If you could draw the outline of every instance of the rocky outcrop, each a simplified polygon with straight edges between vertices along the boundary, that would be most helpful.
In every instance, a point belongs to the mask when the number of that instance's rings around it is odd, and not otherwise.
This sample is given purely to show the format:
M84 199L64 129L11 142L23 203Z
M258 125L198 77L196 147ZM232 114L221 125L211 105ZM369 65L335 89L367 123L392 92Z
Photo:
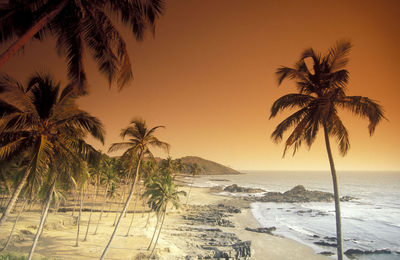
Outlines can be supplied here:
M229 206L222 204L217 205L195 206L191 206L189 210L187 215L183 216L184 219L193 222L193 224L197 224L215 226L234 227L234 224L229 220L225 218L231 215L229 213L240 213L240 208Z
M233 193L239 192L248 193L258 193L265 192L265 190L256 188L249 188L238 186L237 184L233 184L231 185L226 187L222 190Z
M233 223L226 218L236 213L240 213L240 208L222 204L216 205L191 205L186 207L187 214L182 216L185 221L185 225L178 227L179 233L176 235L189 237L187 243L193 248L200 248L202 249L201 253L192 254L185 256L185 259L226 259L239 260L250 259L251 255L251 241L241 241L236 234L228 232L224 232L219 228L214 226L233 227Z
M319 191L314 191L306 190L303 185L298 185L290 190L283 193L279 192L269 192L265 193L263 197L259 197L243 198L246 200L252 200L265 202L290 203L318 202L333 202L334 198L332 193ZM342 201L347 201L352 200L356 198L350 196L346 196L341 198Z
M392 252L391 251L387 249L373 250L367 250L353 249L349 249L345 251L344 254L349 257L353 257L361 255L382 254L392 254Z

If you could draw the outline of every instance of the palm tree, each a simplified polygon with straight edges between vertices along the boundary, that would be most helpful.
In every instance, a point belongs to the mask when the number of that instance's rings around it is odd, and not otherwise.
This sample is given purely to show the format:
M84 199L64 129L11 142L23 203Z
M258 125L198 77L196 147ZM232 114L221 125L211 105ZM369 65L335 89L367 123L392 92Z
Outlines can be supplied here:
M104 258L113 239L119 226L120 222L130 203L132 196L135 191L135 187L139 180L140 169L140 165L145 155L147 156L153 157L149 147L154 147L161 148L167 151L169 150L169 144L161 141L156 137L154 135L155 131L160 128L165 128L162 126L157 126L150 129L147 126L145 121L141 119L133 119L128 127L121 130L121 138L129 137L129 140L124 142L112 144L109 150L111 152L123 149L126 149L122 156L131 158L132 162L128 170L132 171L135 166L135 179L131 186L129 194L109 241L102 254L100 259Z
M32 1L11 1L0 6L0 44L18 38L6 51L0 55L0 68L30 40L35 39L41 40L50 34L56 38L59 53L65 55L68 66L68 76L75 85L79 94L87 94L87 88L86 74L83 63L84 55L88 48L97 64L99 69L107 78L110 84L116 80L120 89L132 78L131 65L125 42L121 34L114 25L114 21L109 16L117 17L125 25L129 27L137 40L143 39L145 31L150 28L154 34L155 22L164 11L164 0L140 0L136 1L124 0L94 0L90 1L74 0L34 0Z
M42 193L45 193L45 205L37 231L30 251L28 256L28 260L32 259L35 248L40 237L46 220L52 199L58 185L62 188L69 188L70 185L64 184L74 182L75 179L86 175L86 161L90 160L87 156L95 155L96 151L94 149L90 149L90 151L86 151L76 150L77 146L73 145L67 145L65 150L60 150L53 154L48 166L45 184L41 186ZM76 135L70 136L68 137L73 140Z
M201 168L196 162L195 164L191 165L191 170L192 178L189 190L187 197L187 199L185 205L188 203L189 198L193 184L194 179L193 181L194 176L198 175L202 170L202 166Z
M157 244L163 225L165 218L167 207L169 203L172 203L173 207L178 208L180 204L179 203L179 194L187 195L184 191L178 191L175 186L174 179L171 174L163 174L154 176L154 180L146 187L146 191L143 195L149 197L148 202L157 213L157 222L158 223L161 218L161 222L156 240L154 244L153 249L149 257L149 260L153 254ZM154 234L152 240L147 250L149 250L154 237ZM157 228L157 223L156 227Z
M339 41L325 56L316 52L311 48L304 51L294 68L284 67L279 68L276 73L280 85L285 78L295 80L298 93L288 94L276 100L272 106L270 118L275 117L279 112L288 108L300 108L298 110L280 123L270 137L277 143L281 141L285 132L294 127L293 131L287 139L285 145L284 154L289 147L294 147L293 156L303 141L310 148L316 138L319 128L323 128L324 135L330 166L333 183L336 217L337 247L338 259L343 259L343 253L338 183L330 143L329 137L335 137L338 143L339 151L342 156L346 155L350 147L348 132L338 115L338 110L342 108L350 111L355 115L369 120L369 134L373 134L376 126L384 117L382 108L377 102L366 97L346 95L346 86L348 82L349 74L345 67L348 62L348 55L352 45L347 41ZM313 65L307 65L308 60Z
M60 84L54 82L49 75L35 74L29 81L26 87L9 77L4 75L0 77L0 87L3 91L0 95L0 101L12 108L0 121L0 160L21 156L24 152L29 154L29 159L23 175L14 191L0 220L0 225L4 223L12 209L22 189L27 183L31 186L38 185L47 169L55 154L70 154L77 151L86 152L93 150L83 139L87 133L102 142L104 130L100 121L86 112L79 109L76 103L76 96L73 91L73 86L69 85L63 89L60 89Z
M100 174L101 172L100 183L101 183L106 185L104 193L104 197L103 202L101 207L101 211L97 222L95 231L94 232L94 236L95 234L96 236L99 225L100 221L101 221L105 206L107 202L107 200L109 189L116 180L116 177L114 173L114 166L113 162L116 161L113 159L108 157L107 155L103 154L101 159L100 166Z

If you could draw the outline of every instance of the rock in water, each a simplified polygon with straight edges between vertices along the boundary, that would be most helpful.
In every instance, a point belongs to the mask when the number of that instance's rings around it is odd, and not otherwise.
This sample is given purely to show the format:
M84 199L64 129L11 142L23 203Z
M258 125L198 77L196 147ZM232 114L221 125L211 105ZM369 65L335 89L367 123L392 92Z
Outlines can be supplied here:
M235 193L236 192L253 193L258 193L265 192L265 190L256 188L247 188L239 186L237 184L233 184L224 188L224 191Z

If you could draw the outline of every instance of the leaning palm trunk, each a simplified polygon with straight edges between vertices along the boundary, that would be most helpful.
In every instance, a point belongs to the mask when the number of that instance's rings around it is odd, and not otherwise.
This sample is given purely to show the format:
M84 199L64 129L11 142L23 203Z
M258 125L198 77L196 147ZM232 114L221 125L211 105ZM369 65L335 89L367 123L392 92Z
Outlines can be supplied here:
M334 195L335 204L336 222L336 230L337 238L336 236L337 244L337 250L338 260L342 260L343 258L343 247L342 240L341 219L340 202L339 195L338 184L336 172L334 164L331 150L330 145L326 124L324 124L324 131L326 147L328 155L333 183Z
M30 260L32 259L33 255L35 249L39 238L42 232L45 221L47 217L49 208L50 206L51 200L55 186L56 181L54 179L54 181L49 191L47 200L46 205L42 214L42 215L38 229L31 248L27 259Z
M77 231L76 242L75 246L78 247L79 245L79 240L80 226L80 222L82 213L83 201L83 190L84 192L83 184L81 184L80 197L80 208L78 216L77 225Z
M31 169L31 165L32 165L34 159L32 159L32 160L28 166L21 180L15 190L7 205L7 206L0 220L0 226L5 222L8 216L12 210L22 189L25 185Z
M93 197L93 204L91 208L89 217L86 231L85 237L83 241L87 241L88 232L90 227L91 219L93 211L93 207L94 208L97 196L97 178L95 184L95 189Z
M4 251L8 246L11 241L15 228L18 222L23 211L28 200L25 200L23 203L14 223L9 236L3 248L1 250L0 248L0 252Z
M139 195L137 192L135 200L134 207L132 215L131 220L126 236L129 236L130 230L131 229L135 214L137 204Z
M104 198L101 210L98 221L97 222L96 228L94 234L95 236L97 233L97 232L99 225L100 222L103 214L105 205L107 201L107 200L108 184L108 182L106 186Z
M121 213L116 224L113 232L108 243L105 248L100 258L100 260L104 259L105 256L114 237L116 233L122 218L126 211L128 207L133 194L135 189L135 187L139 179L139 170L142 157L142 151L139 155L135 173L136 173L135 177L135 181L132 184L128 197Z
M157 245L158 241L163 225L165 219L166 211L166 206L168 205L165 205L164 209L161 223L157 237L155 242L154 245L153 249L149 257L150 260L151 258L151 257L153 254Z
M60 2L58 6L53 10L41 18L26 32L17 40L5 51L0 55L0 69L9 59L9 58L16 54L27 42L47 24L57 16L66 5L69 1L65 0L61 2Z
M147 251L149 251L153 242L157 229L158 229L159 221L160 220L162 216L161 215L157 215L157 220L154 230L152 237L152 238L147 249ZM149 215L150 217L150 212Z

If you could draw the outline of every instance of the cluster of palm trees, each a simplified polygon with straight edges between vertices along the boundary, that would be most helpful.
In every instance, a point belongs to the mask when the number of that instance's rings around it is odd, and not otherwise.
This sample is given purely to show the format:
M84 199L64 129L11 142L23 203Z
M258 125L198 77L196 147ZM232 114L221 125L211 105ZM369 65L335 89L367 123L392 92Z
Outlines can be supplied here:
M1 218L1 224L5 222L18 200L23 204L4 248L10 243L15 226L26 203L32 204L38 197L44 203L41 219L27 259L31 259L45 223L52 201L57 209L62 193L79 190L79 196L75 196L81 203L78 217L76 246L78 246L80 222L85 187L92 187L92 200L96 201L98 187L104 187L104 199L96 226L96 233L108 198L113 196L116 185L122 185L116 180L121 179L123 184L130 183L130 189L122 210L116 212L119 216L109 241L101 257L103 259L129 206L134 193L139 196L138 188L141 180L144 179L144 196L151 209L157 213L158 221L161 217L163 222L169 201L176 208L179 204L179 195L174 183L174 174L178 169L179 161L176 162L169 158L159 166L154 161L150 148L157 147L168 150L170 145L159 140L154 134L162 126L148 128L143 119L133 119L129 126L121 131L121 137L128 140L113 144L109 150L127 149L120 158L112 158L96 150L83 139L89 134L103 143L104 137L103 127L98 119L79 109L76 104L77 96L70 85L62 89L49 75L36 75L29 80L28 86L24 86L9 77L1 77L0 82L1 89L0 102L5 108L1 122L0 143L0 157L2 165L2 186L9 188L5 192L11 192ZM84 240L87 238L92 215L91 209ZM152 251L152 255L162 228L162 223Z
M60 203L61 194L75 188L80 190L81 206L85 181L96 179L96 184L106 184L105 198L115 190L113 161L97 151L84 140L88 134L103 143L104 139L104 130L100 121L95 117L79 109L76 103L77 98L88 93L88 85L83 61L87 49L97 63L99 71L105 75L110 85L114 83L121 89L131 80L133 74L125 41L114 23L115 18L130 28L136 40L142 40L146 31L154 32L156 21L164 11L164 0L116 0L111 1L51 0L15 1L11 0L0 5L0 43L4 44L13 41L9 47L0 55L0 68L29 41L45 39L49 36L55 38L59 54L65 56L70 83L63 89L50 75L36 74L30 78L26 87L6 74L0 77L0 151L2 204L4 208L0 221L0 226L4 223L19 199L30 202L41 197L45 204L39 227L28 258L31 259L53 198ZM135 179L121 215L123 214L130 202L135 186L139 179L139 170L142 159L150 153L146 145L154 146L156 138L151 134L157 129L153 129L146 138L150 139L148 144L140 143L125 154L131 154L127 170L130 175L135 174ZM147 130L144 121L133 121L132 125L140 125L142 130ZM98 170L100 164L103 170L101 178ZM77 246L79 234L79 219L78 221ZM127 131L127 134L140 134ZM118 229L119 220L114 230Z

